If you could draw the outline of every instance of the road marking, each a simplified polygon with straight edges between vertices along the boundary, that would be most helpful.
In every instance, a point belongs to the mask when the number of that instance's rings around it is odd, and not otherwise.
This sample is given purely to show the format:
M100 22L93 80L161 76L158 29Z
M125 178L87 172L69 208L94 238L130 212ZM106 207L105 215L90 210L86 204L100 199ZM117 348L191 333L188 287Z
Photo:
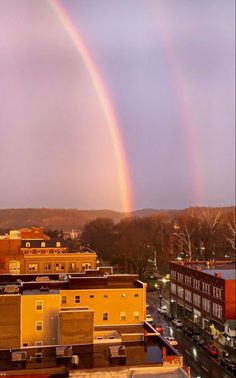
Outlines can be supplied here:
M203 365L200 366L207 372L209 372L207 368Z

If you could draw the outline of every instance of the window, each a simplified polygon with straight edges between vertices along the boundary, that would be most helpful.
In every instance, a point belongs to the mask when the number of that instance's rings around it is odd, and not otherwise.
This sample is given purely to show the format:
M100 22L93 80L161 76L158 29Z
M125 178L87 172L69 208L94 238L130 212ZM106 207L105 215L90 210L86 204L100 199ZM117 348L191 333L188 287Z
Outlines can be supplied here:
M83 263L82 266L83 271L84 270L91 269L91 264L89 263Z
M194 278L193 279L193 286L195 289L200 290L200 280L198 280Z
M35 310L39 311L42 310L43 310L43 300L36 300L35 303Z
M96 297L94 295L90 295L89 297L90 299L94 299Z
M192 302L192 295L191 291L190 291L186 289L185 290L185 300L189 302Z
M108 298L108 295L104 295L104 298Z
M221 319L222 319L222 315L223 311L222 310L222 306L216 303L213 303L213 315Z
M139 320L140 318L140 316L138 311L134 311L133 316L134 320Z
M41 246L43 249L46 245L45 242L41 242Z
M172 293L176 293L176 284L172 283L171 284L171 291Z
M126 319L126 312L120 312L120 319L121 321L125 321Z
M202 306L203 310L207 311L208 312L212 311L211 310L211 302L210 300L203 297L202 300Z
M202 283L202 291L205 293L210 294L210 284L203 282Z
M26 244L27 249L28 248L30 248L30 243L28 241Z
M177 273L177 279L178 281L183 283L183 274L181 273Z
M32 264L28 264L28 269L31 273L33 271L34 272L38 272L38 264L34 263L30 263Z
M63 263L56 263L55 266L55 270L58 271L64 271L65 267L65 264Z
M76 303L80 303L80 296L76 295L74 298L74 302Z
M67 302L67 297L64 295L62 295L61 300L61 304L66 304Z
M185 276L185 285L190 286L191 286L191 277L189 276Z
M171 278L176 280L176 271L171 270Z
M46 263L45 265L44 263L44 270L46 271L50 271L51 269L51 264L50 263Z
M109 315L106 311L106 313L103 313L103 320L105 321L109 320Z
M56 247L61 247L61 243L60 242L56 242Z
M183 298L184 294L184 289L180 286L177 287L178 296L182 298Z
M35 341L35 346L42 346L43 345L43 341Z
M29 342L23 342L22 346L24 347L28 347L29 346Z
M35 330L38 331L43 331L43 321L36 321L35 324Z
M134 296L135 297L139 297L139 294L135 293Z
M76 263L75 262L71 262L70 264L69 262L69 270L73 270L72 271L76 269Z
M201 297L197 294L193 293L193 304L196 306L200 307L201 301Z
M124 293L122 293L121 297L124 298L126 298L126 294Z
M217 298L222 299L222 292L223 292L222 288L220 288L213 286L213 296Z

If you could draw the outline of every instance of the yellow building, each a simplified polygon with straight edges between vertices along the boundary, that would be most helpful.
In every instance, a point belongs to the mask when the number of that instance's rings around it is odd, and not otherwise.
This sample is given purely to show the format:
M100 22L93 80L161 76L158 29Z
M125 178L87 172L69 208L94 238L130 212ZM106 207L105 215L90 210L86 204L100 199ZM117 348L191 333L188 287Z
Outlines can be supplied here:
M1 333L0 350L5 345L10 348L37 346L42 345L47 346L52 345L93 344L95 328L107 327L114 328L118 326L133 325L142 325L146 317L146 284L139 281L137 275L104 275L98 271L89 271L74 276L67 276L62 280L59 274L45 277L36 275L26 276L18 275L18 284L12 284L10 279L10 285L5 283L1 286L0 301L1 314L7 314L11 307L11 314L0 320L0 329ZM6 280L6 276L0 276L0 280Z

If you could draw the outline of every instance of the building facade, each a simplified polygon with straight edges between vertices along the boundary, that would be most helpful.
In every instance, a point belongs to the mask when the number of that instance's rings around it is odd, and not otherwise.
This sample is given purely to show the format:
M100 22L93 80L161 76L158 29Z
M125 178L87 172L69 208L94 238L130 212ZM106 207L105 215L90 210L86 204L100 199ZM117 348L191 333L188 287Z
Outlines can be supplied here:
M77 252L69 252L68 248L68 244L64 239L56 240L52 240L44 234L42 229L34 228L32 229L25 229L17 231L13 231L3 238L0 239L0 274L9 273L13 274L50 273L71 273L82 272L88 269L96 269L97 265L97 254L88 248L82 248Z
M227 321L236 319L236 299L235 295L236 289L236 276L235 263L231 262L178 262L170 262L171 281L170 288L170 296L171 310L175 316L181 315L189 319L201 327L205 331L222 340L224 344L232 347L236 347L236 339L227 333L226 326Z
M40 276L32 275L0 275L0 304L1 314L7 315L0 318L0 330L1 334L0 349L9 348L18 348L41 345L46 346L62 344L93 344L95 327L98 331L101 327L113 327L129 325L142 325L146 318L146 284L139 281L137 275L103 275L100 271L89 272L63 277L59 275ZM8 310L11 309L8 317Z

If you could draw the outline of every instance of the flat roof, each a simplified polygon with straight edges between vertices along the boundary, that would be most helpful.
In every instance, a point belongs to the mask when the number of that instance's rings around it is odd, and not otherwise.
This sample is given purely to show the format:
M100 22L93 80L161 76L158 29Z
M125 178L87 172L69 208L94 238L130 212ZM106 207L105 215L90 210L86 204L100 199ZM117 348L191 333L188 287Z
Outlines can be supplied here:
M221 274L221 278L225 280L235 280L236 278L236 269L222 269L216 268L218 269L212 269L202 270L202 272L210 275L215 276L216 273L220 273Z
M218 277L226 280L235 280L236 278L236 263L232 261L217 261L213 262L213 261L209 262L201 261L191 261L193 262L185 261L172 261L172 263L176 264L176 265L185 267L193 270L197 270L203 273L208 274L212 276L216 276L216 273L220 273L221 277Z

